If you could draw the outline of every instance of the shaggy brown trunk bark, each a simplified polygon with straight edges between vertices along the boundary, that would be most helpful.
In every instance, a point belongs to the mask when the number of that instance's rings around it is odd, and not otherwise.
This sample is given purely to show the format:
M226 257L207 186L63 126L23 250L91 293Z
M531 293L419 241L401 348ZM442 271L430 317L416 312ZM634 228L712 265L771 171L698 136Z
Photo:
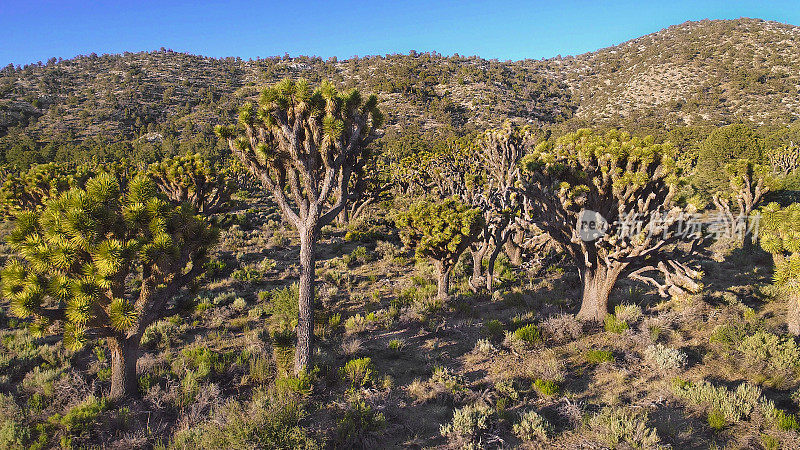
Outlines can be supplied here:
M443 300L448 298L449 287L450 281L450 268L446 268L441 264L437 264L439 274L438 279L438 288L437 297Z
M517 231L513 233L512 237L506 241L504 245L506 254L509 258L511 263L515 266L520 266L522 263L522 256L523 250L521 245L524 239L524 233L518 229Z
M139 355L140 336L137 334L129 338L108 338L108 343L111 354L111 387L110 398L115 400L138 397L138 381L136 373L136 366Z
M608 302L610 293L616 281L619 274L619 270L605 268L602 266L596 269L588 268L584 270L583 283L583 291L581 307L577 315L577 320L590 321L603 321L608 311Z
M491 293L493 289L493 277L496 260L500 253L503 248L497 245L493 250L490 256L488 263L486 279L486 284L487 290Z
M800 335L800 295L796 294L790 294L788 299L787 312L787 319L788 331L794 336Z
M299 375L310 363L313 344L313 308L315 271L314 234L313 230L301 230L300 237L300 257L299 306L298 324L296 329L297 339L297 344L295 352L295 373Z
M473 263L472 272L471 283L474 289L478 289L483 283L483 269L482 262L487 250L488 246L483 243L477 248L470 248L470 252L472 257L472 265Z

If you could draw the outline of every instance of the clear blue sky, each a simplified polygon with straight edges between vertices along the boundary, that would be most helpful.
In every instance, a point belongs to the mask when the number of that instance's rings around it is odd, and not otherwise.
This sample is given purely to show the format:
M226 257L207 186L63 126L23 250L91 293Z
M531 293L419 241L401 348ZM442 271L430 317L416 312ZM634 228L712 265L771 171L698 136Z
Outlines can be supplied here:
M507 59L539 58L581 53L612 45L688 20L754 17L800 25L800 7L796 1L687 1L683 0L637 1L531 1L527 2L455 1L278 1L184 1L0 0L0 65L33 63L53 56L67 58L80 54L156 50L163 46L174 50L217 57L238 56L245 58L285 54L347 57L391 53L406 53L413 50Z

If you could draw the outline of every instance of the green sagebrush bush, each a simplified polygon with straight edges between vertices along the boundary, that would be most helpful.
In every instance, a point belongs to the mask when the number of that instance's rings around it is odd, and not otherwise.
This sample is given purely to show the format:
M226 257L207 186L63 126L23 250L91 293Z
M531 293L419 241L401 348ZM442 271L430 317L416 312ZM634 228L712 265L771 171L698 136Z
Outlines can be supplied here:
M552 432L552 426L539 414L532 410L524 413L520 416L520 420L511 427L513 432L520 440L527 442L542 442L547 441Z
M487 405L482 403L476 403L454 410L453 418L451 422L440 427L440 431L441 435L447 438L452 444L460 446L460 448L476 448L483 434L489 430L494 424L496 420L495 411Z
M660 439L655 429L647 426L647 413L639 409L612 407L606 407L589 419L589 428L603 441L612 448L624 443L634 448L650 449L655 448L661 448Z

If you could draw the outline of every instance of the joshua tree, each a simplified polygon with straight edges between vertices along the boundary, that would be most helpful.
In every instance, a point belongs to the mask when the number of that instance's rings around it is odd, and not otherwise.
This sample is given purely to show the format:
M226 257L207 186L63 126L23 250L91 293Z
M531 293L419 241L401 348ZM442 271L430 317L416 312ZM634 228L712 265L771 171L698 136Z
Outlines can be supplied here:
M762 209L762 222L760 228L760 243L762 248L773 256L775 268L774 279L775 284L787 298L787 323L789 332L795 335L800 335L800 203L795 203L783 209L776 203L771 203Z
M767 155L769 162L772 167L772 174L775 176L786 176L800 168L800 147L792 141L788 145L773 149L767 153Z
M693 280L700 274L679 261L668 250L681 237L679 227L684 212L675 206L674 197L679 175L672 158L670 146L654 144L652 138L638 139L617 131L600 134L586 128L554 140L545 141L523 159L524 181L526 188L527 210L536 212L530 219L561 246L572 258L579 269L583 288L582 302L578 319L601 321L607 313L609 295L618 278L627 272L629 276L655 285L662 295L698 290L700 286ZM643 275L649 271L661 272L666 276L663 284Z
M402 231L401 236L406 244L416 246L415 252L418 258L429 258L435 261L438 277L438 297L444 300L448 296L451 271L462 253L477 239L483 228L483 219L480 210L469 207L455 198L449 198L444 200L430 201L422 200L415 203L396 217L396 224Z
M484 171L484 180L481 186L477 188L478 193L472 202L482 210L484 218L484 227L481 237L471 249L473 260L473 279L471 283L475 285L477 280L484 277L487 290L492 291L494 268L497 258L511 235L515 233L515 222L522 208L522 198L519 192L520 167L519 163L529 147L533 144L533 136L529 127L517 127L508 122L500 129L487 131L477 139L478 159ZM482 270L483 258L491 247L485 277Z
M374 132L381 126L383 117L377 107L377 97L373 95L364 100L356 89L341 95L329 82L312 91L308 81L287 79L262 91L258 104L247 103L240 110L238 128L218 126L215 131L222 138L226 139L231 150L272 195L286 219L299 231L300 241L299 313L295 359L295 371L299 373L309 364L313 342L313 309L315 266L315 243L321 227L335 219L351 199L351 178L354 170L368 154L367 145L375 136Z
M178 203L189 202L197 212L208 215L221 211L230 203L230 196L234 190L234 185L222 170L210 161L197 154L192 155L177 156L149 166L149 173L159 187L171 201Z
M117 399L137 395L136 364L142 332L154 321L172 313L168 304L179 291L202 272L208 246L214 242L215 233L201 217L197 216L188 204L176 208L159 195L156 185L146 176L139 176L130 181L126 189L121 189L118 180L108 173L103 173L87 181L85 189L74 188L49 201L43 211L24 211L17 214L14 230L8 240L18 256L9 260L2 271L2 294L9 300L12 313L21 317L34 316L36 330L60 332L67 347L78 348L95 338L104 338L111 352L112 371L110 396ZM140 286L132 290L129 281L138 277Z
M724 193L716 192L712 198L719 214L719 225L731 237L738 235L742 238L743 249L749 253L756 243L757 235L752 232L751 216L769 190L768 182L769 170L767 166L755 164L746 159L738 159L726 165L725 170L729 177L730 190ZM731 206L731 201L735 201L739 208L735 216Z
M4 216L9 218L13 217L14 213L22 210L42 208L47 200L75 186L83 186L88 178L93 174L86 166L79 166L51 163L34 166L17 174L9 175L0 189L0 207Z

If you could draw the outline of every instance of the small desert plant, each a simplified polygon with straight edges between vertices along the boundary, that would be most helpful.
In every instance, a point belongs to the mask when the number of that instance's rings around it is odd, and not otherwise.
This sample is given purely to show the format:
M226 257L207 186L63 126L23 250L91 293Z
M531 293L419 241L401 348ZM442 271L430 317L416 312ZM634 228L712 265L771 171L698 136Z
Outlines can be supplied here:
M484 324L484 328L487 334L490 339L495 339L503 336L504 328L503 324L499 320L493 319L488 321Z
M549 318L540 325L544 334L558 343L570 341L579 338L582 333L582 326L572 314L561 314Z
M629 326L627 322L618 318L612 314L606 314L604 321L604 327L605 331L613 333L620 334L627 330Z
M342 378L350 382L352 387L360 387L372 382L373 378L374 367L371 358L366 357L349 360L340 371Z
M538 393L542 396L547 397L552 397L558 395L560 391L559 385L555 382L551 380L536 379L533 384L533 386Z
M655 429L647 427L647 414L640 410L616 407L605 407L589 420L589 428L603 441L610 447L614 448L623 443L635 448L650 449L660 447L660 439Z
M398 352L402 350L404 346L404 343L400 340L396 339L392 339L388 344L388 348L391 350Z
M541 338L541 334L539 328L532 324L528 324L515 330L513 334L514 338L522 341L531 346L539 342Z
M600 364L606 362L613 362L615 359L611 351L599 350L588 350L585 355L585 358L588 363L595 364Z
M625 322L629 324L633 324L637 322L642 316L642 312L641 308L637 305L617 305L614 309L614 316L620 321Z
M722 414L727 422L736 423L743 418L749 417L753 410L761 406L761 390L756 386L746 383L741 384L733 391L729 391L725 386L715 386L707 381L703 381L695 383L676 380L673 385L675 393L678 397L689 401L693 403L705 405L711 411L717 411Z
M476 343L473 352L480 355L488 356L494 353L496 349L491 343L488 339L479 339Z
M647 347L644 352L645 361L651 366L664 371L676 370L685 367L688 359L686 354L679 350L670 348L660 344L655 344Z
M762 331L758 331L754 334L743 339L738 349L744 356L742 362L748 373L758 375L760 380L767 379L776 384L781 384L788 378L792 377L800 364L800 350L793 339L786 337L782 337Z
M463 448L470 448L475 446L481 439L482 434L489 430L494 421L494 410L488 406L482 403L477 403L454 410L453 420L449 423L440 427L440 432L442 436L447 437L450 442Z
M521 415L519 422L515 423L512 428L513 433L521 440L527 442L538 442L547 441L549 436L552 432L550 424L539 414L531 410Z
M374 447L374 443L369 442L370 438L384 427L386 421L382 412L375 411L373 407L360 399L355 399L350 401L344 410L337 424L336 437L337 448L365 448Z

